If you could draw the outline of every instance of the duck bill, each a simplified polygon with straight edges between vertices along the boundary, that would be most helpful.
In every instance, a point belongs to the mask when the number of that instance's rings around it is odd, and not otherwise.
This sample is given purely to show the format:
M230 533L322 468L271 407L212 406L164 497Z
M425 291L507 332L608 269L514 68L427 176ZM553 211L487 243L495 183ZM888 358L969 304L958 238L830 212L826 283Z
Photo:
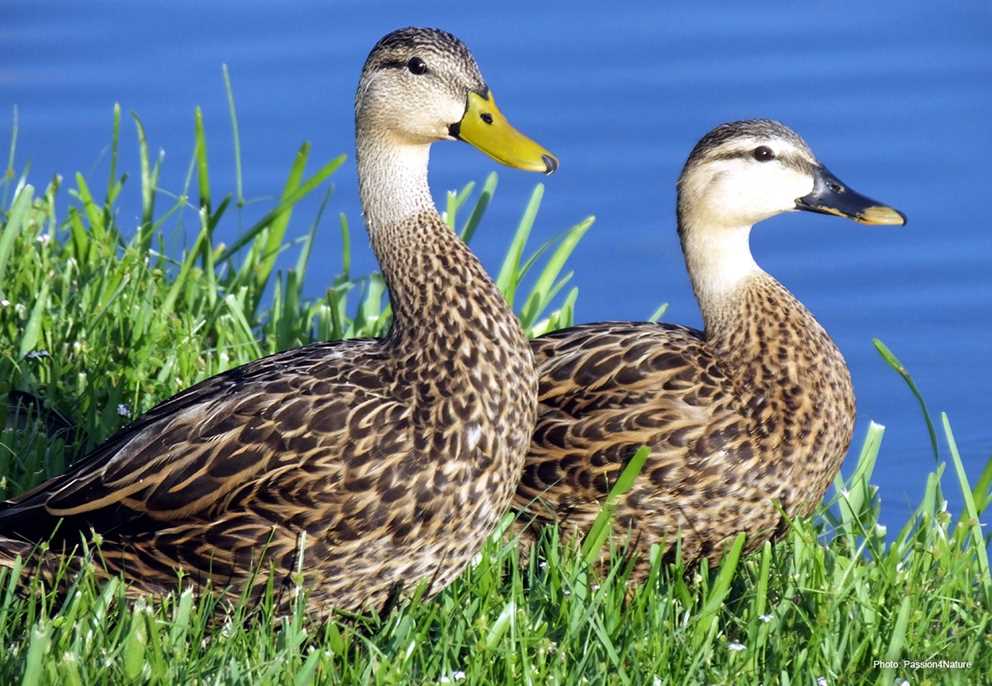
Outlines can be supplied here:
M814 187L811 193L796 200L796 209L845 217L866 225L906 225L906 216L891 207L887 206L852 190L823 166L818 166L814 173Z
M467 99L466 110L461 120L449 127L449 132L452 137L467 142L502 164L515 168L549 174L553 173L558 169L559 163L557 157L528 137L513 128L495 104L491 90L486 89L485 93L470 92Z

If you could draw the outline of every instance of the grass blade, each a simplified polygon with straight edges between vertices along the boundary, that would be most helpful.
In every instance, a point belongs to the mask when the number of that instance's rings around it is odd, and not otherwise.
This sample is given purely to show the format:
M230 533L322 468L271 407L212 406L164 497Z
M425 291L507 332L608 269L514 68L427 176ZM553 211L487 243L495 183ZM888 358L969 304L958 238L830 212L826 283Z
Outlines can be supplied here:
M22 686L36 686L43 683L43 659L48 652L51 644L51 625L43 620L31 630L29 647L24 671L21 682Z
M206 208L206 215L211 215L211 191L210 187L206 137L201 107L197 106L194 113L195 139L195 155L197 170L199 197L199 208Z
M581 548L581 556L589 565L597 560L611 530L611 523L617 500L630 490L645 464L650 454L650 449L646 446L642 446L633 455L610 490L592 526L586 535Z
M15 169L15 165L17 141L19 130L19 113L18 106L15 104L12 109L12 114L11 133L7 164L4 174L4 180L8 180L13 179L16 174Z
M901 602L895 625L891 634L885 657L886 662L897 662L903 653L907 629L912 607L911 597L907 596ZM893 683L894 669L883 670L881 683Z
M250 243L278 217L283 213L294 206L328 178L335 171L341 166L346 159L346 155L340 155L322 167L312 176L287 197L283 198L279 205L265 215L227 248L223 252L216 260L218 265L228 261L243 248Z
M571 255L578 243L593 225L596 217L590 216L571 228L550 257L531 290L520 316L521 322L525 328L530 326L543 312L561 286L555 289L555 283L565 264Z
M738 533L731 547L724 554L718 575L697 620L692 639L694 647L697 651L706 638L712 635L710 629L729 591L744 545L746 537L743 532Z
M468 218L462 228L460 235L461 239L466 243L470 243L485 212L494 196L498 181L497 173L491 172L486 178L479 196Z
M144 127L139 117L132 113L132 117L137 131L141 179L142 207L142 218L139 233L139 242L143 250L147 250L150 243L154 222L154 210L161 160L161 155L154 166L150 165L147 139Z
M989 566L988 553L982 531L978 511L950 424L947 414L942 412L940 416L956 474L958 478L965 507L971 521L967 524L967 529L971 533L981 575L981 583L985 592L986 606L992 608L992 577Z
M51 281L45 280L30 313L19 348L19 354L22 359L35 349L39 341L44 317L48 303L49 292Z
M25 184L17 194L3 230L0 234L0 284L5 284L5 270L15 241L21 231L33 199L34 191L33 187Z
M883 342L877 338L873 338L873 344L883 358L903 379L920 405L927 428L935 461L940 462L939 451L936 430L923 396L907 369Z
M236 203L239 208L245 205L243 189L242 166L239 126L236 107L228 65L225 62L222 66L222 73L232 130L232 136L235 170Z
M539 208L544 191L544 185L539 183L535 187L529 199L500 269L495 283L503 293L507 301L512 307L514 299L518 272L523 253Z

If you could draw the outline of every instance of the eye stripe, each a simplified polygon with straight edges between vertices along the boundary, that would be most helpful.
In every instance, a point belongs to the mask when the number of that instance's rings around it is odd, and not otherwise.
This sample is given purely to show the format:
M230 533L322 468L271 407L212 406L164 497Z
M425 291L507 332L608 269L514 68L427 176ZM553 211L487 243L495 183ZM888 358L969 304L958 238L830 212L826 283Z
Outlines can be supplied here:
M414 57L407 60L386 60L379 63L377 69L408 69L413 73L419 75L426 73L429 70L426 64L419 57Z
M808 172L812 169L814 165L803 157L799 155L786 154L774 157L776 160L784 165L802 172ZM745 149L729 151L707 156L704 162L719 161L737 159L746 159L754 162L753 151L752 147Z

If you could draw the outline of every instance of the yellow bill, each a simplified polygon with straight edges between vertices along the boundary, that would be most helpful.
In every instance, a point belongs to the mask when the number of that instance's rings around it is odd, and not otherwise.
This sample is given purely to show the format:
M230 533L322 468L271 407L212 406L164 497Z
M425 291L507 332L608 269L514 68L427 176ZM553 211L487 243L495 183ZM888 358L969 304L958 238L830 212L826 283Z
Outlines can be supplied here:
M460 121L449 128L451 135L472 145L500 163L515 168L549 174L553 173L558 169L559 163L557 157L534 141L513 128L495 104L491 90L487 90L484 96L474 91L469 93L465 113Z

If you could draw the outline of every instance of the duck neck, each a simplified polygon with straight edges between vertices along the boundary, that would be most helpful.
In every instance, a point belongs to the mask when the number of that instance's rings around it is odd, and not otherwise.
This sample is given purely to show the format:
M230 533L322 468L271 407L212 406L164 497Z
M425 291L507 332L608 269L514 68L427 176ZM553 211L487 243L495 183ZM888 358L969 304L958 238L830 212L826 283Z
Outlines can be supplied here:
M708 335L717 323L727 303L753 280L767 275L762 271L753 258L750 248L750 238L751 226L723 227L703 227L691 225L679 227L682 246L694 292L700 305Z
M767 454L776 456L788 471L782 471L782 491L777 495L790 513L806 513L818 501L846 453L853 428L855 405L850 375L839 349L809 311L779 282L756 266L749 247L750 226L729 229L680 226L686 261L705 324L706 341L726 373L734 382L742 411L752 419L752 434L767 445ZM795 487L795 478L800 472L811 488L804 493Z
M451 354L450 345L468 345L481 352L510 345L529 352L525 337L505 300L474 255L440 217L433 203L427 180L429 145L400 144L385 136L363 131L360 127L357 142L357 160L362 204L371 243L388 287L393 313L393 323L388 341L419 350L418 357L437 353L443 356Z
M359 127L356 138L356 158L358 170L360 195L364 215L369 232L373 236L423 212L437 212L431 197L428 181L428 170L430 145L393 141L389 135Z
M707 341L723 361L733 368L744 370L750 368L767 348L770 340L783 340L782 328L786 323L797 337L781 352L791 359L808 345L827 345L832 353L836 350L828 337L812 339L805 334L824 331L805 307L785 288L756 264L750 249L751 226L723 227L685 223L680 225L680 234L688 272L702 313ZM783 365L788 361L780 357Z

